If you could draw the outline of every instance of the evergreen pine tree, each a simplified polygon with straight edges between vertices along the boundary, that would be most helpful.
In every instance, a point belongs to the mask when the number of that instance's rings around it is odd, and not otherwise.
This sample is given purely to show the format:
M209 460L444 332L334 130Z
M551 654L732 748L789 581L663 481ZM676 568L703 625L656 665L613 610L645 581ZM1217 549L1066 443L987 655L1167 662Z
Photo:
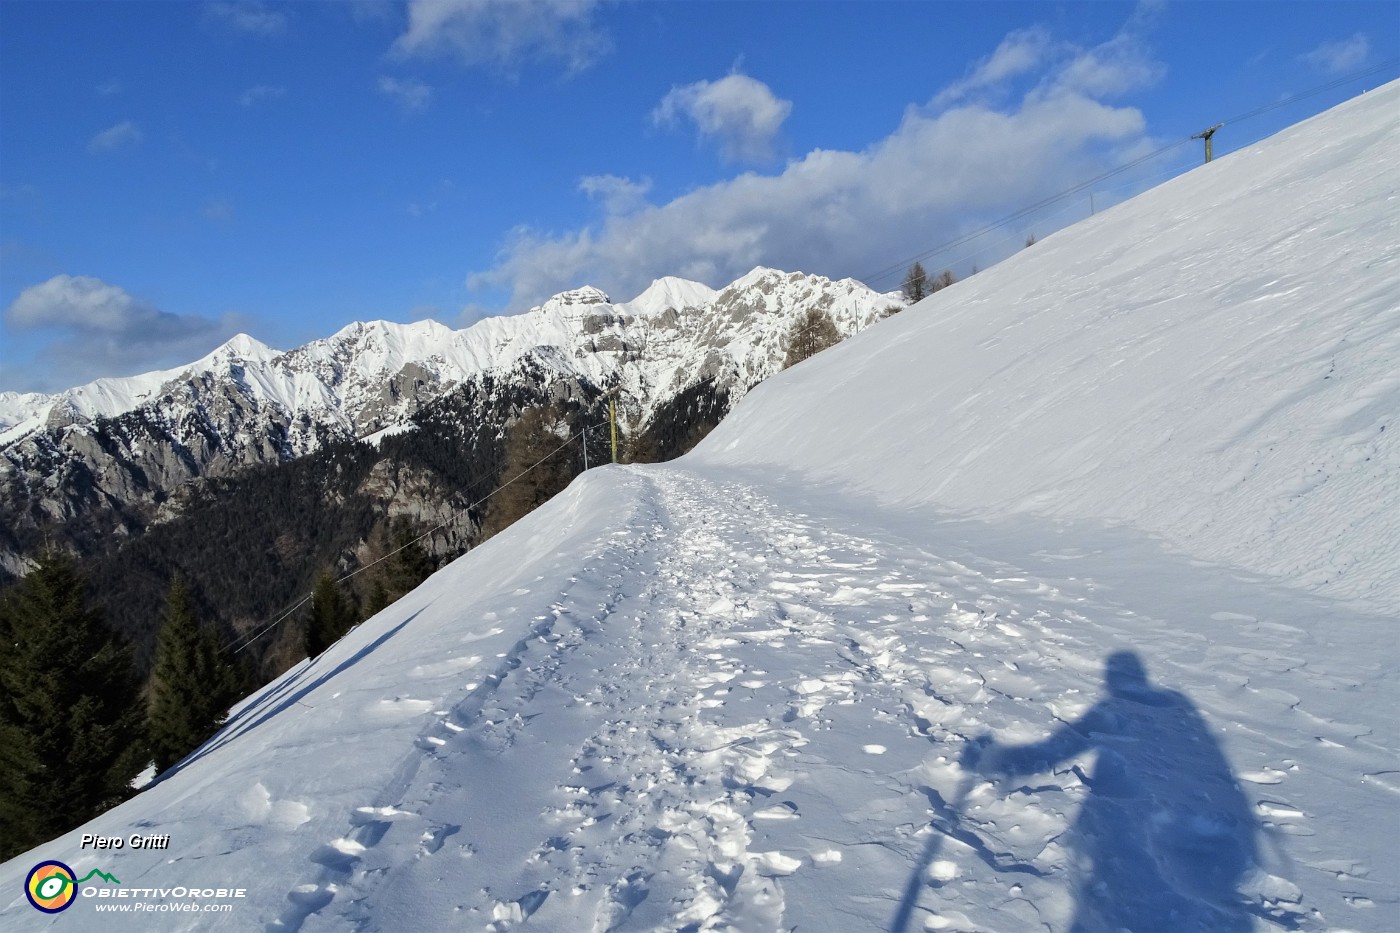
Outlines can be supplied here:
M183 581L177 576L170 588L152 670L148 725L151 748L157 772L165 771L212 736L222 724L228 708L235 698L236 673L223 656L223 646L214 628L197 624L188 591Z
M364 615L369 618L386 608L392 600L381 576L376 574L373 579L370 590L365 602Z
M434 562L421 543L414 540L419 536L406 520L396 524L390 540L393 553L385 562L387 579L386 588L395 599L412 590L434 572Z
M329 572L323 572L316 583L313 593L310 615L305 629L304 644L308 657L314 658L339 639L354 625L356 620L354 610Z
M70 558L51 553L42 555L36 568L0 599L0 789L0 860L12 857L96 816L128 795L130 782L145 764L146 750L141 731L143 711L129 647L103 623L101 613L86 607L84 582Z

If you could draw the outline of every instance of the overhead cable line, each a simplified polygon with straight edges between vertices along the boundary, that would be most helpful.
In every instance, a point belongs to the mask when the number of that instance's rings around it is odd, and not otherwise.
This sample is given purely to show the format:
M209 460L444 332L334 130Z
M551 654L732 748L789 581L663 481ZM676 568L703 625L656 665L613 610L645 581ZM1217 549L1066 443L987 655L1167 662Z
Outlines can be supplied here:
M1279 109L1366 76L1400 66L1400 57L1387 60L1369 68L1338 78L1332 81L1306 90L1294 95L1219 122L1223 124L1239 123L1273 110Z
M1018 210L997 220L975 229L968 233L925 250L918 254L891 265L860 279L860 281L875 281L897 273L907 267L907 265L956 247L1003 227L1039 210L1086 190L1101 181L1118 175L1186 144L1191 139L1181 139L1100 174Z
M569 436L558 446L514 477L468 505L456 511L449 517L419 536L372 561L333 581L338 585L360 573L415 545L456 521L499 492L527 475L574 441L585 435L590 428L604 426L601 422L597 425L587 425L577 433ZM314 592L305 595L275 619L239 644L232 653L237 654L282 622L314 596ZM479 485L483 480L479 480L467 487Z
M860 281L875 282L900 272L911 264L965 244L1084 191L1104 180L1114 177L1181 147L1199 137L1199 134L1177 140L1022 208L960 236L934 246L908 258L861 277ZM600 424L586 426L521 473L414 539L334 581L339 584L414 545L456 521L503 489L525 476L577 439L585 437L588 428L604 426ZM1255 109L1218 121L1216 127L1243 122L1266 113L1282 108L1359 79L1400 66L1400 58L1392 58L1367 68L1341 77ZM240 644L233 652L238 653L288 617L315 595L308 593L272 621Z

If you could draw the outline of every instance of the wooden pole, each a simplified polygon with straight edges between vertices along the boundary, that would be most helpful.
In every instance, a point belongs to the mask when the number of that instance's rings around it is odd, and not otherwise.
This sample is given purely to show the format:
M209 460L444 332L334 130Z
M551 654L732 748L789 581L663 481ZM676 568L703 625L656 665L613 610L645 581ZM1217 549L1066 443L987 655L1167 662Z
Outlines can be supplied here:
M1225 124L1221 123L1213 126L1199 133L1192 136L1191 139L1204 139L1204 150L1205 162L1208 163L1213 159L1212 146L1212 137L1217 130L1221 128Z
M614 400L610 395L609 400L609 415L611 434L611 441L612 463L617 464L617 437Z

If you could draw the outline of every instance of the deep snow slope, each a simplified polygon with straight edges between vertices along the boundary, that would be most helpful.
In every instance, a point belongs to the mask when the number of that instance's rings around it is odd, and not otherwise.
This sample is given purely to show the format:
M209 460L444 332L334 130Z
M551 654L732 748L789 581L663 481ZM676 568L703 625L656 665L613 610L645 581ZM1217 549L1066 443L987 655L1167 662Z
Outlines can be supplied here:
M933 520L729 470L607 467L587 473L561 495L245 703L224 731L169 778L75 832L0 866L0 925L9 930L701 931L1003 931L1092 929L1388 931L1400 905L1394 822L1400 793L1393 711L1400 706L1391 620L1353 614L1333 603L1174 558L1126 531L1071 535L1041 527ZM100 868L121 884L90 880L71 909L46 918L22 897L24 875L43 859L60 859L81 879ZM80 835L169 834L168 850L83 850ZM1125 649L1147 669L1110 692L1104 670ZM958 764L986 733L1002 743L977 770ZM192 899L187 892L241 887L245 897ZM232 905L228 913L164 911L188 905Z
M889 506L935 505L981 515L1023 513L1124 523L1157 534L1193 557L1236 564L1324 593L1362 599L1400 615L1400 86L1390 84L1035 244L993 270L937 293L892 321L768 382L705 442L699 456L705 463L762 465L868 493Z
M0 866L0 928L83 930L827 931L1359 931L1393 933L1400 910L1400 663L1392 599L1396 512L1393 372L1395 256L1393 193L1397 88L1384 88L1175 183L1176 195L1127 204L785 373L751 394L698 452L670 466L601 468L242 704L223 731L166 778L86 826ZM57 858L87 880L63 914L41 915L21 893L31 867ZM1346 541L1352 558L1336 582L1300 580L1287 561L1308 562L1307 540ZM170 836L165 850L83 848L81 834ZM1332 471L1313 491L1280 501L1283 479L1317 462ZM1201 236L1184 235L1188 208L1210 193L1219 203ZM192 898L188 892L231 888L246 896ZM1323 352L1336 366L1306 378Z

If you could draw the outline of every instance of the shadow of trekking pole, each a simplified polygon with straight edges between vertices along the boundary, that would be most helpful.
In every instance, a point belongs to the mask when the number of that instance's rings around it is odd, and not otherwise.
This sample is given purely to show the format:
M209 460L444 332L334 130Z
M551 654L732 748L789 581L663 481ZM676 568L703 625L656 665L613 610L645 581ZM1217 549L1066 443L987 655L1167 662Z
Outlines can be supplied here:
M967 772L961 780L951 801L943 801L938 792L926 787L922 789L929 797L934 816L929 825L934 830L909 877L895 914L889 927L889 933L906 933L912 913L917 905L920 891L924 885L926 873L940 852L945 836L959 836L959 824L964 803L979 778L973 767L983 748L991 741L986 736L968 741L964 748L962 761Z

